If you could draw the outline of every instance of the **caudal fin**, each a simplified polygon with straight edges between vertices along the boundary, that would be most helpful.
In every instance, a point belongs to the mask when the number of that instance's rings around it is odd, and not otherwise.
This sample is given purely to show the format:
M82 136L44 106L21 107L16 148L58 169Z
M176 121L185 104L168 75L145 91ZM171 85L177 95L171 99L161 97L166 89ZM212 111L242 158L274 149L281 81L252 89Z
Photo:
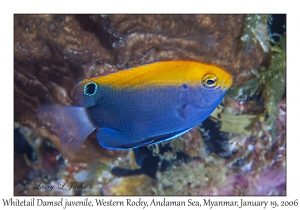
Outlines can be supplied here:
M80 147L84 141L96 128L90 121L88 117L84 108L80 107L74 107L52 106L45 106L38 109L38 114L39 120L50 127L51 131L61 139L61 143L62 155L67 158L70 159L77 153Z

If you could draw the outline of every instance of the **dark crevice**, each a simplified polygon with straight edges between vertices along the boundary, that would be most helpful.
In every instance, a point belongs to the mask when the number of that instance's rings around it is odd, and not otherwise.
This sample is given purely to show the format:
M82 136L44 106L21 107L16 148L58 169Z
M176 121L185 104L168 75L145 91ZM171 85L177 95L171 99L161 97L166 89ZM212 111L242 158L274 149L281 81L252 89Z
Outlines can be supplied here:
M108 32L104 29L100 23L98 23L91 19L90 15L75 15L75 19L79 22L81 27L85 30L90 32L96 35L98 38L100 42L104 47L105 49L109 51L113 51L114 49L112 45L111 44L119 40L115 37L114 37ZM100 15L99 18L101 18Z

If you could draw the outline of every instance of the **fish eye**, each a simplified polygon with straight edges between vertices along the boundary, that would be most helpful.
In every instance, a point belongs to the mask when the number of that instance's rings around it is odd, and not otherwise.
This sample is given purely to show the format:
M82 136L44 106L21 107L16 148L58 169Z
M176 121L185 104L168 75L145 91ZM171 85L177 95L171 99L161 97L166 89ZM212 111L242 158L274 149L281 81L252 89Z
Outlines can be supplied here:
M208 86L213 86L216 82L216 80L214 79L208 79L207 78L206 83Z
M218 77L212 74L206 74L202 79L202 85L205 87L209 88L213 88L213 89L217 87L219 84L219 82Z
M94 95L97 91L97 84L93 83L95 82L89 82L91 83L87 83L84 87L84 94L90 96Z

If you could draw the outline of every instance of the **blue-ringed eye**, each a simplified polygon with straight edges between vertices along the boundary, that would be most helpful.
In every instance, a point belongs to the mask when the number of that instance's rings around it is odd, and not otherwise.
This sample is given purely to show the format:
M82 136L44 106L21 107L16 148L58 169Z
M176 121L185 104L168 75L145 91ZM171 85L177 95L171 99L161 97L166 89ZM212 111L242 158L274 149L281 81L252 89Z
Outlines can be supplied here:
M84 94L90 96L94 95L97 91L97 84L93 83L95 82L89 82L91 83L87 83L84 87Z

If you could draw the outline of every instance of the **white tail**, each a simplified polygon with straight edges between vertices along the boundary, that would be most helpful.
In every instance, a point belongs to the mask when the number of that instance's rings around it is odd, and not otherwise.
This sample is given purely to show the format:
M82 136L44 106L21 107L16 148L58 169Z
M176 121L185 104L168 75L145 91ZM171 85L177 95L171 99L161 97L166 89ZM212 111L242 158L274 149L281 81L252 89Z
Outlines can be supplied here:
M71 159L78 151L80 147L84 141L96 128L90 121L88 117L84 108L80 107L74 107L52 106L43 106L38 111L38 116L41 121L46 124L50 126L51 131L61 139L61 143L62 155L68 159Z

